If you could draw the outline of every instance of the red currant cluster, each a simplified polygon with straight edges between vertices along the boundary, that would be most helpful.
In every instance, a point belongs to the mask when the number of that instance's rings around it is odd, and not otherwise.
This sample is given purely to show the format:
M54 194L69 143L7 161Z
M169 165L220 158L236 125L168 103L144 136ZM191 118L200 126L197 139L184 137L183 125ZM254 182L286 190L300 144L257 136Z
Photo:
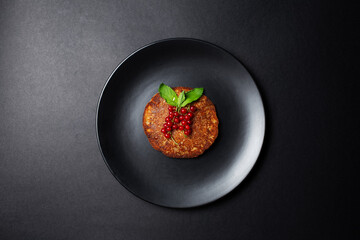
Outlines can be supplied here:
M182 107L178 113L177 108L173 106L169 106L168 109L169 110L169 114L165 119L164 128L161 129L162 134L163 133L166 138L171 138L171 131L176 129L183 130L186 136L190 135L192 131L191 126L192 122L191 120L194 116L194 112L196 111L196 107L192 105L189 109L183 108ZM190 110L189 112L187 111Z

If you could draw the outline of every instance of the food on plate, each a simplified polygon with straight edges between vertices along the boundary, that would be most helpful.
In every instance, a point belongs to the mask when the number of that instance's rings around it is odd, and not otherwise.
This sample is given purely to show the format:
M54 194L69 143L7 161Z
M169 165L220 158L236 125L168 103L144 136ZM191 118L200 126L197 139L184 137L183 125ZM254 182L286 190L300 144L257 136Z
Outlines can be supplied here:
M203 88L176 87L172 88L162 83L159 88L159 92L154 95L148 103L145 108L143 116L143 125L144 131L152 147L156 150L160 151L166 156L174 158L193 158L200 155L213 144L218 135L218 127L219 121L216 114L216 110L214 105L209 98L203 95Z

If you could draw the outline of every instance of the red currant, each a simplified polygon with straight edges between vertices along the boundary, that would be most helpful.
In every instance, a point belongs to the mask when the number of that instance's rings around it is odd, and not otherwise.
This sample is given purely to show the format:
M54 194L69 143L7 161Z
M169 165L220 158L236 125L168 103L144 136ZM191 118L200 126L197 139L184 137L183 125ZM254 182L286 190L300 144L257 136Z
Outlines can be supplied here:
M173 111L173 107L171 106L169 106L168 109L171 113Z
M168 133L166 133L165 136L166 138L170 138L172 136Z
M192 123L189 119L187 122L188 125L191 125Z
M173 126L172 124L172 129L178 129L178 125L174 124Z
M188 136L189 134L190 136L191 131L187 130L186 131L185 129L184 134Z
M166 129L167 132L171 131L172 128L169 126L167 126Z
M187 125L186 121L181 121L182 126L183 125Z
M186 114L187 112L188 111L184 108L181 108L180 112L183 114Z
M191 112L195 112L196 111L196 107L195 106L191 106L190 108Z
M171 121L169 122L167 122L167 126L171 127L173 124Z
M182 115L180 115L179 118L180 121L184 120L184 116Z
M188 117L193 118L194 116L195 115L191 112L188 112L187 116L190 116Z
M188 130L192 128L188 125L185 125L185 129Z
M190 120L190 116L187 115L183 118L186 120Z
M171 120L171 118L170 117L166 117L165 120L166 122L170 122Z
M180 130L184 130L184 126L179 126L178 129Z
M166 129L164 128L162 128L161 131L162 133L166 133Z
M174 120L175 123L179 123L180 121L178 117L175 117Z
M169 116L171 119L174 115L174 113L173 112L169 112Z
M173 113L175 117L179 116L179 113L177 112L175 112Z
M162 125L166 128L168 126L167 123L165 123Z

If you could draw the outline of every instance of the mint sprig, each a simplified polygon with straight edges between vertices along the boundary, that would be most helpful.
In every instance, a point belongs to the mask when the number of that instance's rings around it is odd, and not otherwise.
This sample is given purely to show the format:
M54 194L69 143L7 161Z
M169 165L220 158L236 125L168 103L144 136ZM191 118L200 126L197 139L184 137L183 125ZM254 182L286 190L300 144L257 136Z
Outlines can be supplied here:
M203 88L195 88L187 92L182 91L179 96L178 96L172 88L168 86L163 83L161 83L159 87L159 93L160 95L169 105L177 107L177 109L184 107L190 103L193 102L197 100L202 96L203 92Z
M178 97L174 90L170 87L162 83L161 83L159 87L159 91L160 95L169 105L173 106L177 106L178 104Z
M185 93L185 99L181 104L181 105L179 106L184 107L188 104L197 100L202 96L203 92L203 88L195 88Z
M178 98L177 107L179 107L185 100L185 91L182 91L179 96Z

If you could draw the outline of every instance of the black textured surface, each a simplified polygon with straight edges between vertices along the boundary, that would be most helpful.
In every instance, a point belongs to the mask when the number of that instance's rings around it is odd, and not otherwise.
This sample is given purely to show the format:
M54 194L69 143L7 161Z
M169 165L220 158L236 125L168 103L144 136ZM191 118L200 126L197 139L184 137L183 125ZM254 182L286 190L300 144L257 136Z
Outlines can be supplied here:
M349 5L315 1L144 1L0 1L0 239L354 239L359 223L355 216L359 201L354 196L359 190L357 181L358 156L354 152L359 141L357 136L359 120L356 116L359 106L356 95L359 75L354 73L356 61L351 58L355 49L355 8ZM267 116L267 129L264 148L254 169L242 184L230 194L215 203L191 210L177 210L159 207L140 200L127 191L115 180L105 165L97 146L95 128L96 105L101 90L108 76L121 60L136 49L150 42L169 37L191 37L210 41L228 50L241 60L250 71L261 91Z

